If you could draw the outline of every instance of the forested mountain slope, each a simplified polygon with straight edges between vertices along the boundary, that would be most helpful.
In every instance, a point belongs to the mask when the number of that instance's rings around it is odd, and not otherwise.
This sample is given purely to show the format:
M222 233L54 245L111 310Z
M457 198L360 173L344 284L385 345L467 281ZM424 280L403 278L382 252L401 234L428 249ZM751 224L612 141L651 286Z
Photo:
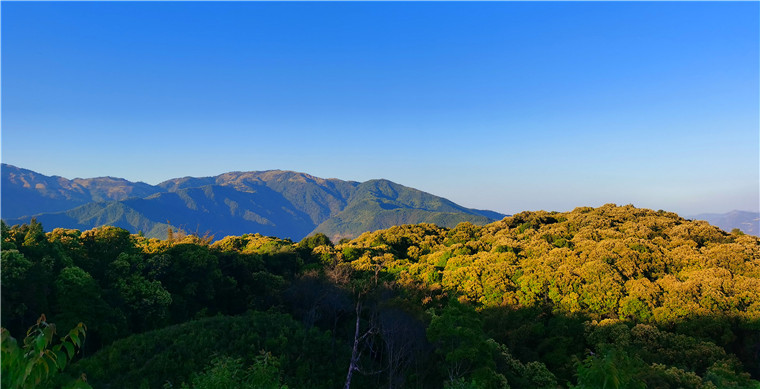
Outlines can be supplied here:
M162 191L161 188L140 182L134 183L120 178L106 177L91 178L85 179L78 178L71 180L57 176L46 176L30 170L20 168L3 163L0 169L2 177L2 216L4 220L43 213L64 211L94 201L122 200L131 197L144 197Z
M465 208L443 198L402 186L386 180L371 180L357 186L355 190L348 199L348 204L343 210L319 225L313 232L318 233L323 233L335 240L342 238L351 238L357 236L361 232L387 228L398 225L426 222L446 227L452 227L461 222L467 221L478 224L484 224L494 220L486 216L481 211Z
M213 177L187 177L168 180L156 186L110 178L68 180L58 177L49 177L8 165L3 165L3 220L10 224L28 223L34 215L44 226L84 229L105 225L114 225L149 237L168 238L169 227L189 233L209 234L219 239L225 236L258 233L299 240L316 229L335 240L354 237L364 232L401 224L431 222L450 228L462 221L484 224L505 216L496 212L475 210L459 206L445 199L385 180L373 180L365 183L319 178L303 173L277 170L258 172L232 172ZM377 190L380 182L387 191Z
M65 330L82 320L89 328L84 359L68 368L61 380L87 373L93 387L159 387L184 383L194 387L226 377L242 387L255 380L271 386L330 388L344 386L350 377L352 387L471 388L599 388L612 381L625 388L759 388L760 371L760 239L750 235L725 232L704 222L686 220L673 213L607 205L598 208L582 207L569 212L524 212L481 227L465 222L451 229L423 223L364 233L354 240L334 245L322 234L296 242L257 235L230 236L212 244L193 235L165 242L138 236L117 228L103 227L88 231L60 230L43 234L41 225L3 226L2 325L19 335L42 313Z
M199 178L189 177L169 180L157 185L169 191L174 192L182 189L212 185L225 186L244 193L256 193L263 190L267 193L275 193L295 208L307 214L315 226L344 209L349 198L359 184L358 182L319 178L303 173L289 171L271 170L260 172L232 172L213 177Z

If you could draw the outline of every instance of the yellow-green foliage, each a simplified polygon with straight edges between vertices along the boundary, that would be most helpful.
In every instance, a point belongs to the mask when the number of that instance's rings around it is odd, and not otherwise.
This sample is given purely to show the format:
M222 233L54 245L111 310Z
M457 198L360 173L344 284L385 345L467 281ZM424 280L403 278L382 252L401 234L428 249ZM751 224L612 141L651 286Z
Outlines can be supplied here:
M349 258L358 269L365 269L371 264L383 265L386 271L397 273L402 269L411 276L407 281L431 288L438 288L459 294L468 301L482 307L508 306L517 307L548 305L558 312L573 313L584 312L598 319L627 318L642 322L664 323L708 315L730 316L748 320L760 320L760 241L757 237L740 234L728 234L704 222L685 220L672 213L609 204L598 208L578 208L570 212L524 212L482 227L464 223L450 230L424 225L403 226L364 234L351 242L335 247L338 255L350 250L363 253L357 258Z
M57 229L45 235L39 223L9 227L2 223L2 325L17 332L44 311L60 323L87 322L91 336L85 349L91 357L79 364L92 378L93 385L137 384L146 378L153 387L166 381L168 366L178 369L172 382L179 383L202 371L225 343L238 345L234 352L217 354L251 363L248 346L257 342L222 326L208 339L184 330L183 323L248 323L251 317L259 317L262 331L271 329L282 342L301 332L307 340L322 332L321 343L301 349L293 341L281 350L266 345L282 363L282 382L295 387L339 387L351 360L351 371L380 372L354 375L355 387L500 387L526 388L611 385L683 388L757 387L760 370L757 352L760 336L760 238L723 231L704 222L686 220L672 213L609 204L598 208L582 207L569 212L524 212L484 226L462 223L449 230L432 224L403 225L364 234L334 246L324 234L308 237L299 242L254 234L227 237L215 243L193 235L175 236L170 240L147 239L110 226L84 231ZM245 368L233 374L223 369L205 378L244 378ZM172 348L155 349L157 333ZM117 381L111 369L122 369L129 377ZM281 319L256 311L282 312ZM330 374L319 375L329 359Z

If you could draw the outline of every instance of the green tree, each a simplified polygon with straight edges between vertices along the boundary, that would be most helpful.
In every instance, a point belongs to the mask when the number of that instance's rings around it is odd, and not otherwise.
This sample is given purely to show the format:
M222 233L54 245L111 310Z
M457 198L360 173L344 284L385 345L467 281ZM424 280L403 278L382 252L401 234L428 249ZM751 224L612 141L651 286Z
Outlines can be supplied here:
M628 389L645 388L646 386L637 376L643 370L644 366L640 360L630 357L623 351L619 349L611 348L604 351L603 355L590 355L578 368L578 385L575 389Z
M287 385L282 385L278 359L267 352L263 352L256 359L252 366L245 368L241 360L228 357L222 357L214 359L209 367L201 374L194 375L190 384L182 383L182 389L208 389L227 388L250 389L287 389Z
M76 265L90 274L96 279L101 280L105 278L108 266L112 262L118 258L121 253L131 253L137 251L134 240L129 231L120 228L109 226L104 226L83 232L80 237L84 251L84 256L79 258L74 258Z
M148 280L144 277L138 274L134 274L120 280L116 287L120 296L123 300L126 307L126 314L129 325L133 331L138 332L162 327L163 325L167 324L169 315L169 307L172 301L170 293L163 288L161 282Z
M36 268L33 263L17 250L4 248L0 254L2 271L0 272L2 293L0 293L3 325L9 326L14 330L22 331L30 320L23 321L29 314L30 308L38 309L46 305L46 301L40 301L39 306L29 297L43 295L37 291L39 286L29 282Z
M59 274L54 284L55 295L57 302L55 306L56 310L54 317L55 321L65 328L73 326L80 322L94 323L89 329L90 335L86 351L90 351L104 344L108 344L120 336L123 329L116 317L116 313L102 297L102 291L95 279L81 268L73 266L64 268Z
M53 380L56 375L61 372L74 357L76 353L76 349L81 347L84 340L86 328L81 322L66 335L55 343L56 328L54 324L46 322L45 315L41 315L36 324L29 329L21 347L5 328L0 328L2 347L2 389L8 389L37 388ZM87 384L84 375L79 379L64 386L67 388L92 388Z
M489 342L482 328L480 319L473 308L456 300L452 299L444 309L441 315L434 315L428 328L427 333L428 339L436 348L436 354L442 359L441 366L447 377L446 384L456 387L464 382L462 378L472 378L487 387L498 387L506 384L506 378L494 373L495 364L493 342Z

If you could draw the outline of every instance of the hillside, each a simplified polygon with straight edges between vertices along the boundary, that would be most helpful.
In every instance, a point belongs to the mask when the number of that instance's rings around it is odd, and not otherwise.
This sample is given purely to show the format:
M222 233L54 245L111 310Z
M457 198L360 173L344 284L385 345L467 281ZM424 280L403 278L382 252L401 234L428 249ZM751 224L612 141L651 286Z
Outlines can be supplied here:
M372 180L365 183L319 178L303 173L277 170L258 172L231 172L212 177L187 177L168 180L155 186L113 178L81 179L69 180L59 177L51 177L3 164L3 219L9 224L28 223L33 216L45 226L84 230L105 225L117 226L133 233L141 232L148 237L167 239L169 227L186 232L214 236L217 240L229 235L256 233L298 240L315 232L323 232L333 240L355 237L362 233L401 224L425 222L451 227L462 221L483 224L505 217L497 212L467 209L440 197L384 180Z
M446 227L452 227L462 222L468 221L477 224L485 224L493 220L486 216L482 212L462 207L448 200L396 184L387 180L371 180L359 185L348 200L348 205L340 212L323 222L315 228L314 233L322 233L334 239L356 237L361 232L387 228L398 225L409 224L414 224L426 222Z
M758 388L760 368L760 238L740 233L729 234L705 222L683 219L674 213L608 204L598 208L582 207L569 212L523 212L483 226L462 223L450 229L424 223L367 232L352 240L334 246L321 234L296 242L258 235L231 236L212 244L192 236L170 241L149 240L112 226L85 231L57 229L44 235L39 224L3 228L2 326L19 335L42 313L65 330L81 320L88 325L84 359L70 367L63 379L87 374L93 387L159 387L235 378L238 388L248 379L265 380L270 387L331 388L345 386L346 371L354 372L353 387L484 388L599 388L611 380L626 388ZM393 199L392 185L376 181L367 190L383 192L385 200ZM399 193L405 203L415 203Z
M699 215L688 216L689 219L700 220L704 220L726 231L731 231L736 228L747 234L758 236L760 236L760 213L756 212L733 210L733 211L719 214L713 213L697 214Z
M278 197L280 201L288 203L293 208L305 213L315 226L339 212L346 207L348 199L360 183L335 179L323 179L306 174L288 171L274 170L259 172L232 172L213 177L199 178L188 177L169 180L157 185L170 192L174 192L184 189L212 185L227 187L246 194L265 193Z
M162 191L161 188L140 182L135 183L119 178L103 177L84 179L78 178L71 180L57 176L46 176L30 170L20 168L3 163L0 169L2 177L2 216L5 220L43 213L64 211L91 202L100 202L112 200L122 200L132 197L144 197Z

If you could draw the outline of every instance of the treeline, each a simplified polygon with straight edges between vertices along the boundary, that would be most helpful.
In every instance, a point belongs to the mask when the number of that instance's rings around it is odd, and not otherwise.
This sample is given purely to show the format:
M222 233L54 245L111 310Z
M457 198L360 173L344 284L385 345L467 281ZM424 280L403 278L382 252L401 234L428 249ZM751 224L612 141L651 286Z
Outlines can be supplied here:
M686 388L760 388L760 238L735 232L728 234L703 222L688 221L668 212L607 205L597 208L579 208L569 213L525 212L482 227L464 223L450 230L430 224L408 225L370 233L334 245L322 234L297 242L252 234L215 241L195 236L176 236L169 240L147 239L110 226L84 231L57 229L46 234L38 223L10 227L2 224L2 326L20 338L42 313L64 330L84 321L88 328L80 359L57 381L86 374L92 387L213 387L223 382L238 387L332 388L341 386L401 388L582 388L611 387Z

